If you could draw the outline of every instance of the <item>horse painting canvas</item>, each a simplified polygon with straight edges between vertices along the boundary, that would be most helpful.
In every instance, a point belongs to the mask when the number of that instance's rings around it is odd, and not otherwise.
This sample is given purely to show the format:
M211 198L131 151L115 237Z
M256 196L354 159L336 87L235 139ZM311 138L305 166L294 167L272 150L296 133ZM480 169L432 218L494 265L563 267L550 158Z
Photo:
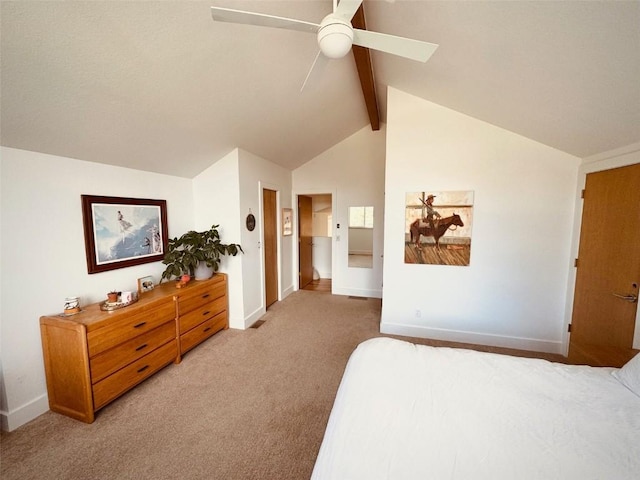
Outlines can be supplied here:
M405 219L405 263L466 266L470 264L471 238L471 228L473 213L473 191L423 191L421 192L410 192L406 194Z

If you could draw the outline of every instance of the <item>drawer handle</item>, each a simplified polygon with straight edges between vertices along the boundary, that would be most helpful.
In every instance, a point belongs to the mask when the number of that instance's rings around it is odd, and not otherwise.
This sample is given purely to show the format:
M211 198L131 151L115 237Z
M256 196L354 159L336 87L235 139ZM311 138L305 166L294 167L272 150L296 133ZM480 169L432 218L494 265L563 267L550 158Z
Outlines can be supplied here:
M144 371L149 368L149 365L146 365L137 370L138 373L142 373Z
M138 351L142 350L148 346L148 344L144 344L140 346L135 349L137 351Z
M205 316L211 313L209 312L211 311L206 311L201 314L204 316Z
M209 297L211 295L209 294L203 294L201 298L205 299Z
M135 325L134 326L133 328L139 328L145 326L147 322L146 321Z
M211 327L206 327L208 328L205 328L203 332L208 332L210 329L211 331Z

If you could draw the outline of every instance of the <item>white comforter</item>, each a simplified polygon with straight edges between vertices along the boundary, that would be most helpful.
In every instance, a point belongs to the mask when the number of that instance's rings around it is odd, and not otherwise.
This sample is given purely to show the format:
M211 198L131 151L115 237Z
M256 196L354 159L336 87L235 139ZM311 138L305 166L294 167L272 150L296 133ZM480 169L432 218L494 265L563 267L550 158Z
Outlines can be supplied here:
M379 338L363 342L351 356L338 392L312 476L312 480L510 479L640 480L640 399L610 374L615 369L563 365L536 359L521 358L456 349L421 346L386 338Z

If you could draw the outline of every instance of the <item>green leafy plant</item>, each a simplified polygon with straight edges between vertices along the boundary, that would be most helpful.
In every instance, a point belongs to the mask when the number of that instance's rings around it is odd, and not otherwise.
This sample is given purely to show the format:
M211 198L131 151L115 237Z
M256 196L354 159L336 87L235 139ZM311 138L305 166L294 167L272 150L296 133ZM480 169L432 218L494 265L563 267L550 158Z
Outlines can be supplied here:
M163 262L167 266L161 277L161 281L173 277L179 277L186 273L193 276L196 266L201 262L205 262L208 267L213 268L215 273L218 269L221 257L225 255L235 256L240 252L245 253L239 244L222 244L218 230L219 225L213 225L210 229L200 232L192 230L187 232L180 237L169 239L166 253Z

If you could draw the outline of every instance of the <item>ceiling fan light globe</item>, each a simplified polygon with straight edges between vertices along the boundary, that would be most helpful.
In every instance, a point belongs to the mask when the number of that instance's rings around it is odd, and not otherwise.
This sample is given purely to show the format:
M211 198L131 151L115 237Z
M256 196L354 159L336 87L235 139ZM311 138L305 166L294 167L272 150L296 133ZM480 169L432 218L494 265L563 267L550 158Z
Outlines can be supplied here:
M321 22L317 35L318 44L320 49L325 56L331 58L342 58L350 51L353 40L353 29L350 23L338 18L333 17L329 15Z

